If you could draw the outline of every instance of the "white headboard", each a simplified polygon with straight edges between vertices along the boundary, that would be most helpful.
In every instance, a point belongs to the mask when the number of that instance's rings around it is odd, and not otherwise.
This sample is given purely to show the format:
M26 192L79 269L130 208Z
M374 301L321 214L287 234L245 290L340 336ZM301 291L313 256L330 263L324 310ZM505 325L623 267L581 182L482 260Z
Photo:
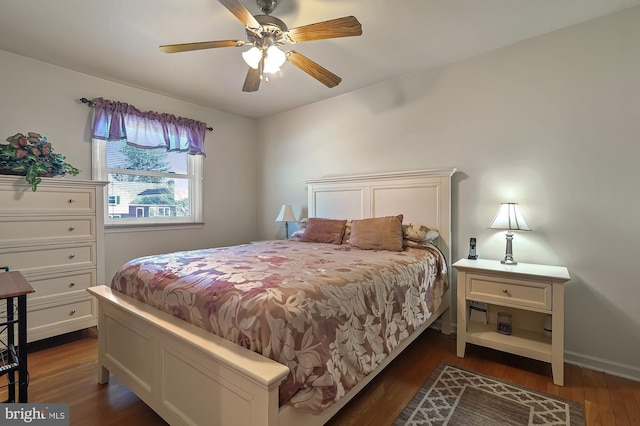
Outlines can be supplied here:
M451 176L456 172L456 168L447 168L361 175L330 177L305 180L308 187L308 216L341 219L356 219L403 214L405 223L410 222L422 224L439 231L440 237L435 243L443 251L449 263L451 259Z

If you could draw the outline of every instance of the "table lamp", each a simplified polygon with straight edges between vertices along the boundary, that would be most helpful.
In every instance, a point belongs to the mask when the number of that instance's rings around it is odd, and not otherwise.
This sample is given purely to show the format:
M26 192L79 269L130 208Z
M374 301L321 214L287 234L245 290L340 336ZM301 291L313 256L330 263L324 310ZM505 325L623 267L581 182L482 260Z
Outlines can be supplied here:
M285 222L286 238L287 239L289 238L288 229L288 222L296 222L297 220L292 210L291 206L287 204L283 204L279 213L275 221L278 222Z
M489 226L489 229L494 229L507 230L506 235L506 252L504 260L501 261L502 264L515 265L518 263L513 259L512 246L513 235L512 231L516 230L529 231L531 230L521 214L519 207L517 203L501 203L497 213Z

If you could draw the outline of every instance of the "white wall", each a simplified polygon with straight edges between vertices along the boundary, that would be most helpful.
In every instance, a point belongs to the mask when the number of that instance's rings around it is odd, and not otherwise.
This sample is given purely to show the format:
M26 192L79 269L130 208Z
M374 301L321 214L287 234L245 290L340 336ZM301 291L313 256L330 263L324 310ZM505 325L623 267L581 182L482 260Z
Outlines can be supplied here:
M453 166L461 170L453 178L453 260L466 256L469 238L478 237L478 251L481 258L499 259L504 256L505 234L486 229L501 201L516 201L533 231L515 235L514 252L517 261L568 266L572 279L566 286L566 360L640 379L640 273L637 244L640 235L637 166L640 156L640 7L562 30L428 72L412 75L259 121L259 232L262 238L283 237L282 227L273 221L282 202L291 203L297 216L306 216L305 178Z
M89 136L89 123L90 109L78 99L82 97L92 98L100 96L129 103L141 109L170 113L202 121L215 129L207 133L205 143L207 156L205 162L205 227L182 230L112 233L106 234L106 275L108 280L124 262L142 255L247 242L256 237L256 124L253 120L184 102L29 59L0 50L0 135L3 139L16 133L34 131L47 136L55 151L66 156L68 162L82 170L78 178L91 180L91 148Z

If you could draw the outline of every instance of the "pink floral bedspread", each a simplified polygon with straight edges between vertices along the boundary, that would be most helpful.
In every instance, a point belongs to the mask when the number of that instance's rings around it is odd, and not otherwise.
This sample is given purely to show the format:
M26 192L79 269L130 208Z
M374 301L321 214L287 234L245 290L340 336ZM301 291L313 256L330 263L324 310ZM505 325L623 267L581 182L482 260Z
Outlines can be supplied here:
M429 318L439 305L448 285L445 262L439 250L409 248L401 252L360 250L338 245L300 242L289 240L173 253L139 258L125 264L115 275L111 284L112 288L288 366L291 372L280 388L280 401L316 413L331 405L380 364L393 349Z

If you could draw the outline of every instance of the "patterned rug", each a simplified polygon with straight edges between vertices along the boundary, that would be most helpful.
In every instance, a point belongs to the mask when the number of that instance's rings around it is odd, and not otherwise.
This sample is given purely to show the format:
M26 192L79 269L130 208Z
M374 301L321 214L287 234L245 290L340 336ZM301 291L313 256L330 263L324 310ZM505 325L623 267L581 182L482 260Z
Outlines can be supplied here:
M579 403L562 399L555 396L512 384L458 367L441 363L431 375L394 423L394 426L453 425L467 425L471 426L486 425L508 425L512 426L529 425L554 425L581 426L585 424L583 409Z

